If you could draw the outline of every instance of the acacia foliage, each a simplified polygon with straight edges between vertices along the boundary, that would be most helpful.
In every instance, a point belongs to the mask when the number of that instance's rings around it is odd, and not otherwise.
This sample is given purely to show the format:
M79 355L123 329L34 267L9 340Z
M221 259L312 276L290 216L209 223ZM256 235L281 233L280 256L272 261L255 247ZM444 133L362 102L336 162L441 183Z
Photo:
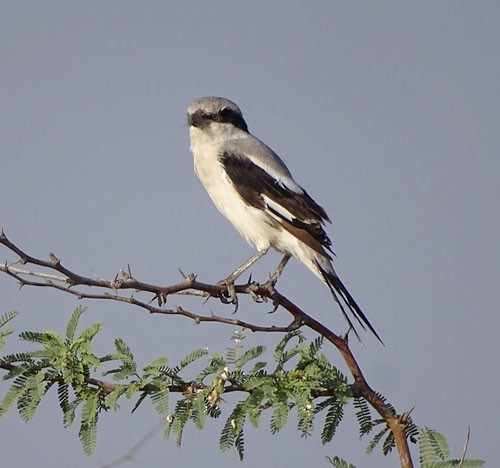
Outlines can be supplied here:
M270 433L275 434L285 427L292 413L301 436L311 436L315 424L322 425L320 436L323 444L331 442L343 418L346 405L354 404L360 436L365 436L377 427L378 431L369 443L367 451L371 452L383 439L382 452L387 455L394 447L394 438L384 419L374 419L366 400L355 397L346 377L320 352L323 342L321 336L308 343L300 331L288 332L277 344L272 354L272 362L261 360L270 356L261 344L247 349L243 345L244 331L236 331L231 338L232 344L224 353L213 352L209 357L207 349L201 348L188 353L178 364L170 366L167 357L159 357L140 370L131 348L120 338L115 339L113 351L103 356L94 355L91 343L103 327L103 323L95 323L78 334L79 320L86 309L77 306L70 319L63 336L51 329L44 332L26 331L19 334L19 340L37 345L35 350L6 355L0 358L0 366L5 372L4 379L13 382L0 402L0 420L13 407L24 421L31 420L44 396L55 386L65 428L78 421L80 438L84 452L89 455L96 451L98 419L109 410L119 411L122 399L135 400L134 412L148 399L164 421L164 437L174 436L180 446L185 426L190 423L200 430L205 428L208 420L226 415L219 442L220 450L227 451L234 448L242 460L245 450L245 431L248 426L260 427L264 411L270 411ZM449 460L448 446L443 436L429 428L419 429L408 416L406 435L413 443L419 442L422 468L445 468L458 466L458 460ZM18 314L10 312L0 317L0 348L13 330L4 326ZM241 396L232 409L222 395L236 392ZM467 468L482 466L481 460L464 460L461 466ZM335 456L328 460L335 466L353 466ZM175 402L171 404L171 394L175 394Z

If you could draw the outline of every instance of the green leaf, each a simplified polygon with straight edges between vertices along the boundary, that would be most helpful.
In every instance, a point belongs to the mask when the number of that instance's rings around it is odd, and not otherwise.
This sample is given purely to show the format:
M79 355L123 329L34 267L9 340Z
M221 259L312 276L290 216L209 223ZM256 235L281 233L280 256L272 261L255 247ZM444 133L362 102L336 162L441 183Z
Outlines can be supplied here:
M22 394L26 391L26 386L28 379L25 375L19 375L14 381L9 389L0 403L0 421L6 415L8 411L13 405L17 403Z
M134 381L132 382L126 386L126 389L125 394L128 399L131 399L141 388L141 383L138 381ZM136 408L138 405L137 403ZM135 407L134 410L136 409Z
M120 338L118 338L114 341L117 352L115 359L120 359L126 364L132 365L132 366L136 367L135 360L132 352L127 344Z
M448 459L450 455L449 448L446 439L439 432L427 427L422 427L419 436L420 460L421 464Z
M24 391L18 401L18 408L21 418L26 422L33 418L40 402L45 393L44 378L44 371L40 371L33 376L29 376L24 386Z
M29 361L20 365L15 366L8 371L6 375L4 375L3 380L10 380L18 376L23 374L27 374L34 371L34 369L39 368L29 357ZM1 362L5 362L3 359Z
M8 322L18 315L18 311L10 311L0 316L0 328L2 327ZM4 346L5 344L5 337L13 333L13 329L11 328L7 328L5 329L0 331L0 348Z
M388 455L393 449L395 446L395 439L394 435L392 431L389 431L389 432L384 442L382 447L384 455Z
M143 377L152 376L158 376L162 374L161 369L163 367L167 365L168 361L166 357L159 357L151 362L143 369L144 373Z
M83 402L79 399L75 399L73 402L69 403L64 411L63 416L63 424L65 428L69 427L73 424L77 407Z
M46 333L37 332L31 331L23 331L25 332L21 332L19 336L22 340L31 342L35 343L39 343L43 344L47 343L49 339Z
M122 364L117 368L108 371L103 374L106 375L113 374L113 379L118 380L125 379L137 375L137 365L134 359L133 354L129 347L121 338L117 338L114 342L116 351L112 356L112 359L122 361ZM110 358L111 356L106 356L106 358Z
M177 445L180 446L182 442L182 437L184 428L187 423L190 419L192 414L192 407L187 399L183 399L178 401L173 415L172 432L177 436Z
M360 437L364 435L369 433L372 429L374 425L372 419L370 410L368 404L365 399L361 398L355 398L353 403L356 410L356 416L359 425Z
M82 419L79 434L80 439L83 447L84 453L88 456L94 453L97 445L97 425L100 407L98 391L87 392L87 398L82 407L81 416Z
M5 328L4 330L0 330L0 348L4 347L6 343L5 337L6 337L12 334L15 331L11 328Z
M82 421L79 433L79 437L85 454L88 456L92 455L95 451L97 446L97 416L95 419L87 421Z
M221 434L219 441L219 447L222 452L227 452L233 447L235 438L234 430L232 425L232 421L229 417L225 423L223 428Z
M241 460L243 460L244 454L244 435L243 428L242 428L237 435L235 439L235 446L240 459Z
M205 392L201 391L197 391L194 398L192 402L193 410L192 417L196 428L201 430L205 427L207 414L206 405L206 396Z
M484 460L464 460L461 466L460 464L460 460L448 460L446 461L436 461L422 464L419 468L460 468L458 467L465 468L476 468L484 465Z
M134 407L130 413L134 413L146 398L148 396L148 392L144 391L140 394L140 395L134 406ZM127 385L123 387L125 388L124 392L126 393L126 397L130 399L131 395L129 394L130 390L130 388L129 390L130 385Z
M119 409L119 405L117 401L126 391L127 389L127 385L118 385L112 392L107 395L105 400L108 407L117 410Z
M332 405L328 411L325 419L325 423L322 431L321 438L322 443L325 444L331 441L335 434L337 428L341 421L343 417L343 404L338 401L334 401Z
M157 412L160 416L166 415L169 410L169 393L168 388L164 388L166 389L151 394L150 397L152 401L154 407Z
M15 353L4 356L0 358L0 362L3 363L11 364L16 363L27 363L31 366L33 363L31 356L28 352L24 352L22 353Z
M180 370L202 357L208 354L208 349L206 348L200 348L194 351L193 351L187 355L181 360L179 365L178 368Z
M409 424L405 427L404 434L405 432L405 437L409 440L414 444L418 442L418 436L420 431L418 427L414 424L410 417L407 423Z
M97 414L99 407L98 393L95 391L87 393L87 397L83 405L81 414L82 422L90 424L97 418Z
M64 368L62 368L62 373L63 379L65 383L75 385L79 385L83 384L85 378L84 371L84 367L82 363L77 359L71 359L68 363L68 361L64 362Z
M260 373L264 374L266 372L262 370L267 366L267 362L259 361L255 363L253 367L248 374L253 375Z
M250 393L244 404L247 415L249 420L253 427L259 427L262 417L262 403L265 397L265 392L261 388L257 388Z
M17 311L10 311L5 313L0 316L0 328L2 327L8 322L17 316L20 313Z
M297 406L298 428L301 433L301 437L307 437L311 435L313 427L314 412L307 406L303 405Z
M482 466L485 464L485 461L477 459L466 459L468 460L464 460L461 468L474 468Z
M236 369L240 369L249 361L255 359L261 355L267 350L264 346L258 345L246 351L235 363L235 367Z
M74 310L72 315L67 325L66 332L66 342L69 346L74 339L76 331L81 315L85 312L86 308L81 306L77 306Z
M329 462L336 468L356 468L355 466L340 458L335 456L336 457L330 458L332 457L326 457Z
M323 343L324 339L322 336L318 336L309 345L310 351L311 356L315 356L321 348Z
M0 348L4 347L6 342L5 337L6 337L11 334L12 334L14 330L11 328L7 328L5 329L0 331Z
M229 364L234 365L239 358L242 348L242 342L245 338L246 331L243 329L237 330L232 334L231 339L234 343L233 347L227 348L225 353L226 361Z
M57 390L58 396L59 404L62 411L65 412L69 404L69 385L66 383L62 382L58 382L58 392Z
M242 403L238 403L235 407L230 415L227 419L225 424L222 430L219 442L219 448L224 452L229 450L234 446L236 447L241 458L244 449L243 444L243 428L245 420L245 412Z
M276 372L282 370L285 363L291 359L299 353L300 353L300 349L297 345L288 351L284 351L286 347L291 340L298 337L299 346L304 340L302 333L298 330L295 331L288 333L282 338L276 347L273 355L276 363Z
M101 323L96 323L84 330L76 341L77 342L90 343L99 331L103 328L104 324L100 322Z
M276 434L278 432L286 425L289 411L290 409L286 402L280 402L274 406L270 424L270 429L272 434Z
M371 453L372 453L374 449L387 432L389 429L386 425L382 430L377 433L370 442L366 449L366 453L370 454Z

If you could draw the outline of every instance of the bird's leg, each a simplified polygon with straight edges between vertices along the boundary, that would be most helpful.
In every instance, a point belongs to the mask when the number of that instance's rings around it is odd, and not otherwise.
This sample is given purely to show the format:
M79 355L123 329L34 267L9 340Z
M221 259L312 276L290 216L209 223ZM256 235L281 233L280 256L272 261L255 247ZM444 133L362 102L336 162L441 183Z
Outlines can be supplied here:
M233 282L245 271L259 259L268 252L268 248L257 251L254 255L241 265L232 273L228 277L218 283Z
M224 302L230 302L235 305L235 312L236 312L238 305L236 294L234 287L234 281L259 259L268 252L268 248L257 251L252 257L251 257L226 278L218 282L217 284L226 286L227 290L227 296L230 301L220 298Z
M274 287L291 257L291 254L285 254L278 265L276 269L267 282L262 286L268 290L272 299L274 297L275 291ZM273 310L269 313L273 313L278 309L279 305L277 301L273 299Z
M274 286L277 282L287 264L291 257L291 255L289 254L285 254L281 260L273 274L270 277L266 284L268 284Z

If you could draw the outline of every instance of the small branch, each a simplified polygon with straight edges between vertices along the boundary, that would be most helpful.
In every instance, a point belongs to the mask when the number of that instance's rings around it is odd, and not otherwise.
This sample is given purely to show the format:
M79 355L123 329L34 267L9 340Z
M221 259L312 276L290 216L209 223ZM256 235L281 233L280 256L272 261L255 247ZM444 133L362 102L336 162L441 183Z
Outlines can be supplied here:
M0 271L10 274L11 273L17 277L19 277L22 275L33 277L39 277L51 281L51 280L64 282L66 279L65 277L58 275L49 274L35 271L22 269L11 266L4 265L0 265Z
M88 385L101 389L106 394L110 394L121 385L114 383L91 377L84 377L84 382ZM181 393L186 394L192 391L193 382L185 382L181 384L173 384L168 386L168 391L171 393ZM242 386L228 381L222 393L226 394L230 393L241 392L249 393L249 391ZM312 391L311 395L314 400L316 398L331 397L335 396L335 393L327 389L325 389ZM62 375L56 375L47 373L45 376L45 382L64 382ZM16 369L16 365L9 363L0 363L0 369L2 369L10 372ZM211 388L210 386L198 383L196 388L201 389ZM151 388L149 384L146 384L138 390L145 391Z
M135 455L148 443L155 437L157 433L161 431L165 426L165 420L163 417L159 422L144 435L127 453L112 461L108 463L99 466L99 468L110 468L114 467L119 466L128 462L134 460Z
M458 468L462 468L465 460L466 455L468 448L469 441L470 437L470 426L468 426L467 431L465 443L463 451L461 456L460 461Z

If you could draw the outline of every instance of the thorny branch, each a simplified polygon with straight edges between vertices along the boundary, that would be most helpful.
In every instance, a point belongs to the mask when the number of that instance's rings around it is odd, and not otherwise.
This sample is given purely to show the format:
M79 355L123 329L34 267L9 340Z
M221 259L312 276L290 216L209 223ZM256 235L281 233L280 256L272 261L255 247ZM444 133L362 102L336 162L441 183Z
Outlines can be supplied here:
M270 285L252 282L234 285L235 295L250 295L256 302L271 300L276 308L281 307L291 315L291 322L285 326L264 326L237 319L216 315L203 315L186 310L182 307L164 308L168 296L176 294L186 294L219 298L227 303L228 286L223 284L209 284L198 281L195 275L184 276L183 280L172 285L162 286L147 283L136 280L131 273L122 271L112 280L107 280L82 276L63 266L61 260L51 253L46 261L29 255L9 240L2 230L0 237L0 243L17 255L18 259L13 263L0 265L0 271L12 277L22 286L46 287L56 289L83 299L109 300L128 303L146 310L150 313L183 316L191 319L197 323L208 322L222 323L245 328L255 332L289 332L304 327L315 331L336 347L342 356L354 380L351 386L354 397L363 397L387 423L394 435L402 468L411 468L413 465L405 433L408 422L405 413L398 415L368 384L349 346L348 335L344 336L337 335L324 325L309 315ZM153 293L158 300L157 306L134 297L134 293ZM106 390L112 390L113 384L94 379L88 383ZM49 271L35 271L19 268L17 264L38 266ZM76 288L80 286L99 288L103 292L89 293ZM128 295L119 295L123 291L133 291ZM238 391L237 387L225 390Z

